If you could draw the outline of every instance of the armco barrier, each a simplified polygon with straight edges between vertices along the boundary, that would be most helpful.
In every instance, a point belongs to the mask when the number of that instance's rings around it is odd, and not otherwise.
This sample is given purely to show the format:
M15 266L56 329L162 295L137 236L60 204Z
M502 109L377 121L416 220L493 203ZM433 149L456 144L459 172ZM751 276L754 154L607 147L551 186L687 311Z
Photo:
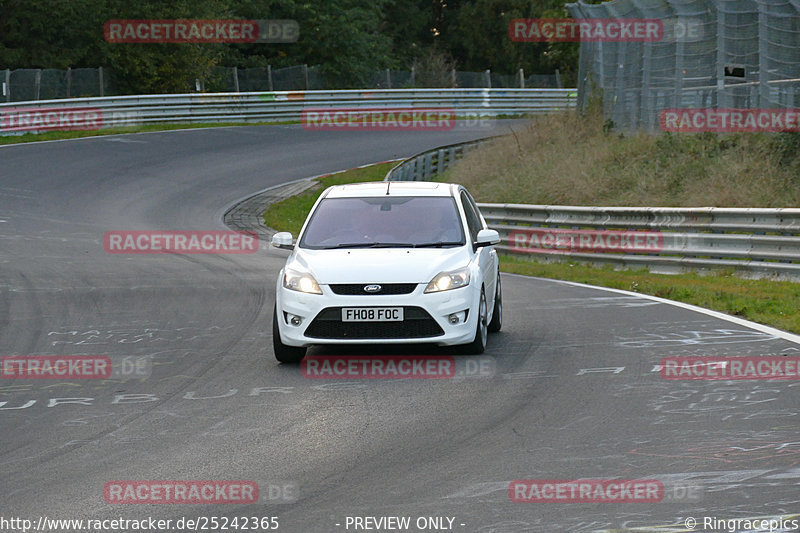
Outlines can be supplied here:
M387 174L384 181L425 181L436 175L440 174L468 151L487 141L489 139L480 139L445 146L410 157L390 170Z
M562 206L480 203L480 208L488 225L500 233L502 243L496 247L505 252L597 263L609 263L626 267L648 268L655 272L680 272L686 270L724 268L759 275L774 275L800 280L800 208L679 208ZM439 148L413 156L393 168L386 176L386 181L427 180L440 173L465 152L485 141L473 141Z
M42 114L35 116L35 111L45 109L51 112L75 109L92 109L101 114L98 128L164 123L265 122L298 121L304 108L376 109L387 108L433 108L452 109L458 117L496 117L502 115L516 116L557 111L575 108L576 89L389 89L385 90L355 90L192 94L101 97L67 99L0 104L0 134L63 129L34 122L43 120ZM15 130L8 127L22 114L23 124Z

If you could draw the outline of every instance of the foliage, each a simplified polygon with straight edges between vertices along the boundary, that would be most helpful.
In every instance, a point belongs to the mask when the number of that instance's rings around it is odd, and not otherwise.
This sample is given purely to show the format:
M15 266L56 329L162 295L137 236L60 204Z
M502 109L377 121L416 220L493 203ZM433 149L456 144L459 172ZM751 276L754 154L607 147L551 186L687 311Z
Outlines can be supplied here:
M329 0L322 2L303 2L296 0L99 0L0 0L0 68L73 68L101 66L112 69L116 86L123 92L146 93L182 92L193 89L196 78L206 78L214 66L262 67L270 64L274 68L304 64L321 66L327 87L361 87L379 68L409 69L414 65L422 69L422 84L428 74L456 66L462 70L480 71L489 68L498 73L514 73L521 67L528 73L552 73L558 68L566 83L574 83L578 49L577 43L517 43L510 40L506 29L511 18L567 16L561 0L544 0L533 3L526 0ZM300 25L300 38L296 44L122 44L105 42L102 24L111 19L150 19L233 19L295 19Z

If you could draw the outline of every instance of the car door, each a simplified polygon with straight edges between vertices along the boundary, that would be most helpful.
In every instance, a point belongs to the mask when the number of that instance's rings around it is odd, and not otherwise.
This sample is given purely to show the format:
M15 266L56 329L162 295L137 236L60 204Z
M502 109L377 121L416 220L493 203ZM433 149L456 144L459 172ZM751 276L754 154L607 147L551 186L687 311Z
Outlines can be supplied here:
M491 307L495 295L496 279L499 259L498 261L497 253L493 246L485 246L477 249L478 261L486 289L487 304ZM477 235L480 230L487 228L473 199L466 190L461 190L461 201L464 209L471 241L474 243L477 239Z

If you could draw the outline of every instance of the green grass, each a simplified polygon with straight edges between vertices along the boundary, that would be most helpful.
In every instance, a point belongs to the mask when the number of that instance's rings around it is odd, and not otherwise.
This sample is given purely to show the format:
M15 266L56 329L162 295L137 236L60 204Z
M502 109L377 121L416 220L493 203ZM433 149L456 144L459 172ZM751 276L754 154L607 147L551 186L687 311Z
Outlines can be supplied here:
M57 131L37 133L27 133L20 135L8 135L0 136L0 145L14 144L30 142L60 140L134 133L209 128L243 126L276 125L298 123L298 121L282 121L280 122L255 122L243 123L239 122L221 123L165 124L153 124L125 127L115 127L96 130Z
M196 123L175 124L171 123L150 124L125 127L114 127L97 130L56 131L37 133L25 133L21 135L0 135L0 145L5 145L32 142L60 140L101 136L136 133L208 128L277 125L300 124L300 120L282 120L284 121L242 122ZM502 115L494 118L501 119L520 117ZM456 120L465 120L464 118L456 117Z
M714 310L795 333L800 333L800 283L762 279L754 280L734 276L731 271L720 271L707 275L692 273L671 275L650 273L646 269L636 270L614 270L612 266L596 267L572 263L547 263L516 255L502 255L501 260L501 269L507 272L539 277L558 279L637 292L695 305Z
M297 238L308 213L319 196L327 187L341 184L383 180L390 169L398 163L388 162L357 169L353 169L330 175L317 179L319 184L298 195L270 205L263 216L266 225L278 231L289 231Z
M501 270L505 272L570 281L637 292L695 305L739 317L794 333L800 333L800 284L786 281L752 280L735 277L731 271L720 271L710 275L690 274L667 275L651 273L645 270L614 270L612 266L596 267L581 264L540 262L526 256L501 255ZM297 236L307 215L320 193L328 186L336 184L382 180L386 173L396 163L385 163L335 174L319 179L320 185L299 195L271 205L263 217L267 225L279 231L288 231Z

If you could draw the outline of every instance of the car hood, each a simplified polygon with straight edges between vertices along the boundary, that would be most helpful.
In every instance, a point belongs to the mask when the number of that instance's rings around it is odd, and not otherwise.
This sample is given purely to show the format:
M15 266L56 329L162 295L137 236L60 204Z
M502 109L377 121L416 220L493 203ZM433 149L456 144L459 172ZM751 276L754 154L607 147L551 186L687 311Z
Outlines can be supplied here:
M313 250L297 248L293 256L289 258L286 267L298 271L310 272L319 284L352 283L427 283L439 272L452 270L466 266L470 260L470 254L465 246L450 248L425 248L419 249L397 248L346 249L334 250Z

